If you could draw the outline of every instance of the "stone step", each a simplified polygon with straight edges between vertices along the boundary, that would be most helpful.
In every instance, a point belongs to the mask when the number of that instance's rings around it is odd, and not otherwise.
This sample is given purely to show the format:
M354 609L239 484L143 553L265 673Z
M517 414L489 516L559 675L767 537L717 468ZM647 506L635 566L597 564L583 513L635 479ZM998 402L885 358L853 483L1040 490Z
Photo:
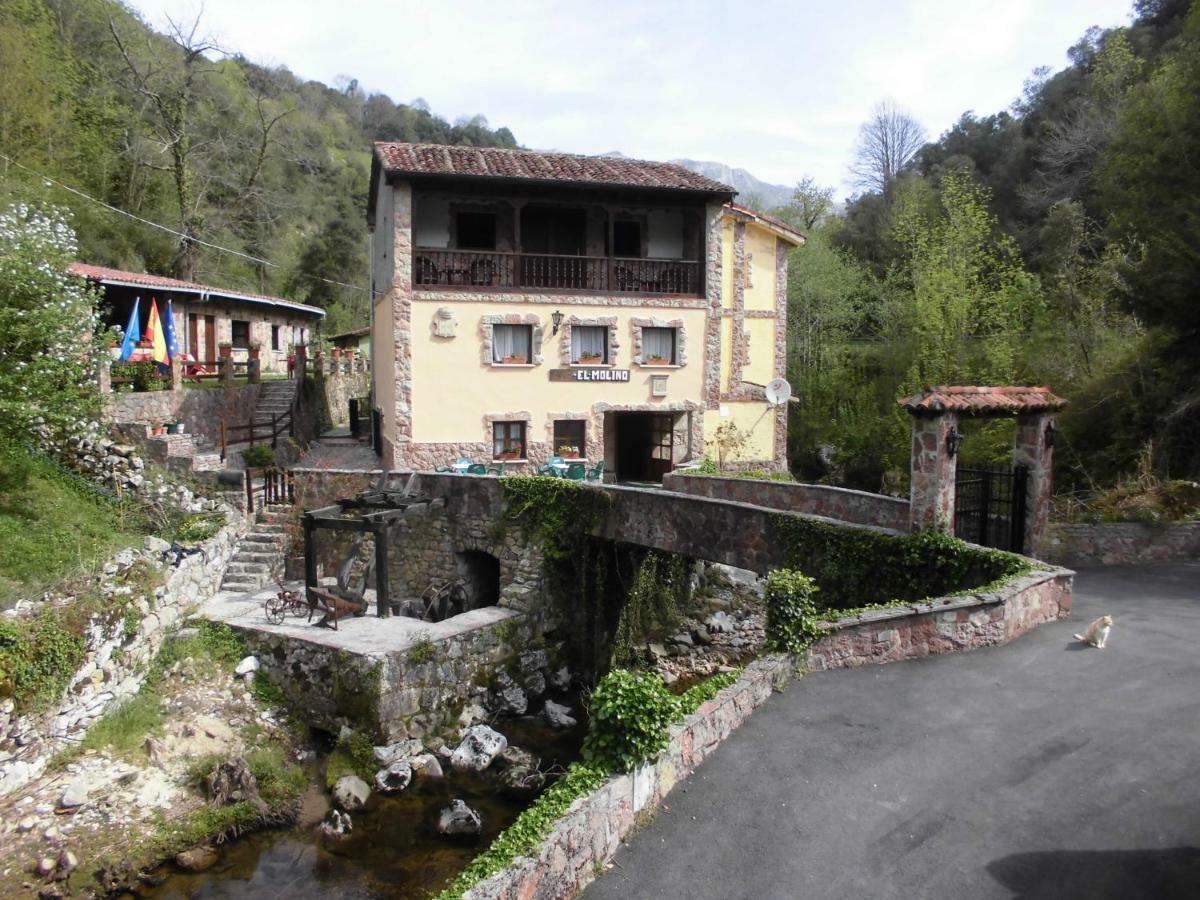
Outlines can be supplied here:
M221 585L222 589L229 590L248 592L257 590L263 586L264 580L253 576L234 574L227 574L223 580Z
M275 552L259 552L242 548L239 548L232 557L232 561L245 562L254 562L269 565L279 558L279 553Z
M268 508L261 510L258 514L258 523L274 525L286 523L290 517L289 514L289 508Z
M267 564L263 562L241 562L236 559L229 563L226 572L226 576L233 575L245 575L256 576L265 578L270 576L271 572L271 567Z
M258 534L251 532L245 536L242 540L243 545L254 545L262 547L281 547L285 541L285 536L281 534Z
M286 534L285 524L259 521L252 527L251 534Z

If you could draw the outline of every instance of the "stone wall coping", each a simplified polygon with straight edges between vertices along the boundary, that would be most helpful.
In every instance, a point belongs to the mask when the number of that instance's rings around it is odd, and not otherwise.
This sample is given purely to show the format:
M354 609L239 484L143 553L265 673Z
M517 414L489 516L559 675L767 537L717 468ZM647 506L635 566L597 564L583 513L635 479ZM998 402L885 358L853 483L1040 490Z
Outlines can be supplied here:
M364 469L325 468L313 467L293 467L288 470L294 474L309 475L359 475L363 474L378 475L384 472L383 468ZM387 470L390 475L408 474L408 471L396 470Z
M745 482L762 485L782 490L803 491L815 491L848 497L853 497L893 506L906 511L911 503L906 499L830 485L801 482L701 474L683 469L675 469L668 476L692 478L702 478L715 482Z
M1051 566L1042 567L1032 572L1017 575L993 591L941 597L926 602L866 611L854 615L820 623L820 627L827 632L834 632L865 624L870 624L936 612L943 612L989 606L1004 602L1032 587L1062 577L1071 577L1075 574L1072 570Z

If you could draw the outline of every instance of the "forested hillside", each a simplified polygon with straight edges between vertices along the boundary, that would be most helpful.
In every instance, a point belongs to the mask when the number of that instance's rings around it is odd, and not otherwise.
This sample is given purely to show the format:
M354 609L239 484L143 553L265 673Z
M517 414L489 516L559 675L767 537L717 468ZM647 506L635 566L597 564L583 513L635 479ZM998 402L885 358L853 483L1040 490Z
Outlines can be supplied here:
M1036 71L1011 109L988 115L967 114L936 141L923 143L917 123L885 106L863 128L855 170L865 187L841 216L831 214L831 193L804 183L794 203L776 212L811 230L811 242L791 257L791 374L804 402L790 435L794 463L803 473L873 490L903 482L908 458L907 421L895 408L895 397L929 383L1046 383L1071 400L1055 449L1061 487L1093 490L1134 474L1195 478L1200 472L1200 36L1200 4L1189 12L1186 0L1137 0L1131 27L1088 31L1069 52L1070 66L1059 72ZM974 427L963 449L967 459L1000 459L1007 454L1008 429Z
M492 130L482 116L449 124L419 102L403 105L382 94L367 94L352 81L335 87L299 79L285 68L267 69L228 53L207 38L206 22L180 21L169 35L156 34L121 4L106 0L0 0L0 153L12 161L0 159L0 207L15 199L56 203L72 209L83 260L291 296L330 309L329 328L361 323L366 317L365 196L372 139L418 140L484 146L517 146L507 128ZM188 243L71 193L33 173L42 174L128 212L196 238ZM244 257L218 252L199 241L238 250Z

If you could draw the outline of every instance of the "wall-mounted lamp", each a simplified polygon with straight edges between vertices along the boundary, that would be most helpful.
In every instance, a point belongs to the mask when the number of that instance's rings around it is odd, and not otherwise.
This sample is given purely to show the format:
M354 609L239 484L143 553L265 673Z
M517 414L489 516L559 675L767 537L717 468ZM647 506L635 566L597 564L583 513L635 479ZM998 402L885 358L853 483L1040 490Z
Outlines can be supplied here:
M563 314L560 310L556 310L552 313L551 317L553 329L552 333L557 334L563 319Z
M952 457L956 456L965 437L958 431L957 427L952 427L946 437L946 447L948 454Z
M1055 437L1057 430L1055 423L1051 421L1046 424L1044 440L1046 448L1053 448Z

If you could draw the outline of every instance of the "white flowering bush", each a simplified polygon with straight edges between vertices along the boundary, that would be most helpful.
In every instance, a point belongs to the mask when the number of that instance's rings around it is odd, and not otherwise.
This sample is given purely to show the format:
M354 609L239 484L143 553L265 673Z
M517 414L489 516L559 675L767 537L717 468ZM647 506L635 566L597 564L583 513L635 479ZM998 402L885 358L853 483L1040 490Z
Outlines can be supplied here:
M75 235L61 211L16 204L0 211L0 466L18 470L23 448L35 441L35 432L46 432L58 440L92 417L99 403L96 381L99 319L96 296L83 279L67 272L77 250Z

